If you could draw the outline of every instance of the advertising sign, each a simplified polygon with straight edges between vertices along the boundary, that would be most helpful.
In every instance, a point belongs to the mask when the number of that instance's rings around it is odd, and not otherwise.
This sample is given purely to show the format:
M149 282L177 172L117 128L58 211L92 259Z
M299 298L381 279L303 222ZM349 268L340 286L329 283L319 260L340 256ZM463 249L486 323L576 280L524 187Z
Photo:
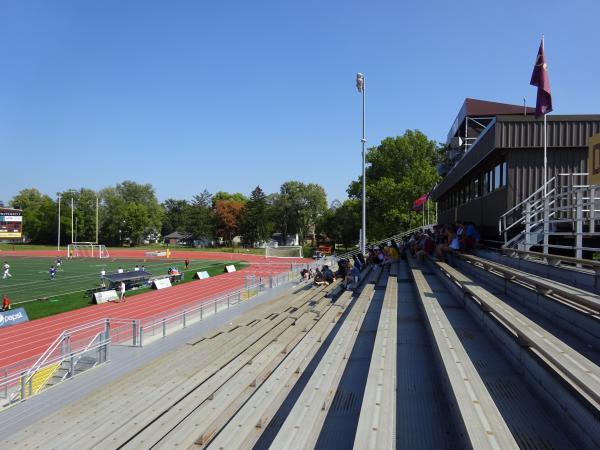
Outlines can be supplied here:
M94 300L96 304L100 304L105 303L111 301L115 301L119 299L116 290L112 289L114 290L110 290L98 292L94 293Z
M231 273L236 271L236 269L234 265L226 265L225 268L227 273Z
M22 211L17 209L7 208L0 208L0 239L20 239L22 236Z
M196 272L195 278L200 279L200 280L209 278L210 276L207 271L198 271L200 272Z
M23 307L18 308L6 311L0 311L0 328L9 326L20 323L26 322L29 320L26 312Z
M157 279L153 280L153 286L156 290L161 289L171 287L171 283L169 278L160 278L162 279Z

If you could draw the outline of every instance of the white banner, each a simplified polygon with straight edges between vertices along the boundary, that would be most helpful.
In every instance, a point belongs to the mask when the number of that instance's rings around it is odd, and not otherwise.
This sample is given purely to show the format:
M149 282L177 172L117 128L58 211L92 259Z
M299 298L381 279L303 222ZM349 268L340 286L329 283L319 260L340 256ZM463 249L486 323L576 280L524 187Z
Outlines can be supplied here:
M95 303L100 304L105 303L111 301L115 301L119 298L116 291L114 290L106 290L108 291L103 291L94 293L94 299Z
M236 270L236 269L234 265L226 265L225 267L227 272L229 273L237 271Z
M153 280L153 285L155 289L162 289L167 288L172 286L169 278L160 278L162 279L157 279Z
M7 223L10 222L22 222L22 216L7 216L0 215L0 221L3 221Z

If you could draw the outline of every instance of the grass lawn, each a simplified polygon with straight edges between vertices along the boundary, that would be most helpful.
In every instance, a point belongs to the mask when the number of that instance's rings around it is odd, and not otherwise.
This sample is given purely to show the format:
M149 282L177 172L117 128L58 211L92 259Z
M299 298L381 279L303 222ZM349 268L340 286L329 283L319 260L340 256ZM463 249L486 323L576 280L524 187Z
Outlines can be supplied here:
M195 272L205 270L212 276L222 274L226 265L232 262L205 260L191 260L188 272L184 271L184 260L172 259L150 259L146 261L142 258L138 259L75 259L71 260L63 259L61 269L57 272L56 280L51 281L48 272L49 267L56 262L54 258L21 256L17 257L1 257L2 264L5 259L10 266L12 278L0 279L0 296L7 294L15 307L24 306L30 320L84 307L92 304L90 296L85 292L99 286L99 274L101 269L105 269L108 274L116 272L120 266L126 271L136 266L145 265L145 269L154 275L166 274L169 267L177 267L180 272L185 272L184 278L181 283L192 281ZM128 291L128 296L146 292L149 288ZM234 262L237 269L244 267L244 263Z

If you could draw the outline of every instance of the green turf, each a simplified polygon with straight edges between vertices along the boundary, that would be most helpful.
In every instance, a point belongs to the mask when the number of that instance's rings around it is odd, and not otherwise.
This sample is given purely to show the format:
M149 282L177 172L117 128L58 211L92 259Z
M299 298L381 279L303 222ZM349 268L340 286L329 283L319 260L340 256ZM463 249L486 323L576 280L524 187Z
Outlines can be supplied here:
M145 269L154 275L166 275L169 267L176 267L185 273L183 260L175 259L147 259L82 259L64 260L54 282L49 279L48 268L55 262L55 258L37 257L7 257L0 258L2 264L5 259L11 267L12 278L0 279L0 296L7 294L15 306L25 306L30 320L91 305L90 295L85 292L99 286L99 273L103 267L109 275L121 267L126 271L137 265L145 264ZM192 281L193 274L198 271L205 270L212 276L223 273L225 265L233 262L206 260L191 260L190 266L182 283ZM147 288L128 292L129 295L145 292ZM234 262L237 268L245 267L244 263Z

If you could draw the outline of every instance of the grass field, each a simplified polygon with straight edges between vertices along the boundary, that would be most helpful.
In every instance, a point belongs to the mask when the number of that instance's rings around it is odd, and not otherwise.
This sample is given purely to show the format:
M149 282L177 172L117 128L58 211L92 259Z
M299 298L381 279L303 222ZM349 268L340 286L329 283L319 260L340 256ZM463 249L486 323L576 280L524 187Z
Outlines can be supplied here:
M27 311L30 320L87 306L93 303L86 291L96 288L100 285L100 272L103 268L107 274L115 273L120 266L126 271L145 264L145 270L155 275L167 274L168 267L175 267L184 272L184 260L172 259L97 259L85 258L69 260L63 257L61 269L57 273L55 281L51 281L48 272L49 267L55 263L55 258L46 257L6 256L0 261L8 261L12 278L2 279L0 274L0 297L5 294L9 296L14 307L23 306ZM222 274L225 265L233 262L204 260L191 260L189 268L181 283L192 281L194 272L206 270L212 276ZM146 292L147 288L128 292L128 296ZM246 265L242 263L234 262L237 269Z

